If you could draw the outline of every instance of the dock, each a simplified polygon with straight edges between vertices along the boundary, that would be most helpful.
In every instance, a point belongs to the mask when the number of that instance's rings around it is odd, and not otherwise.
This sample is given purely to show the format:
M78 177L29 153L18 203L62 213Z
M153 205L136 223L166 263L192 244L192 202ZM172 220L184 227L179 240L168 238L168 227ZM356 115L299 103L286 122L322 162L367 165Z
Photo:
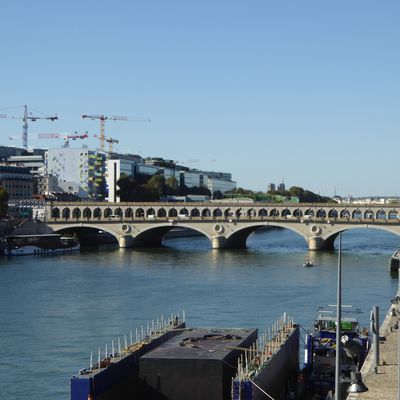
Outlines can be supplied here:
M398 341L400 321L400 305L390 307L380 328L379 333L380 340L379 363L376 374L374 370L374 351L373 346L365 361L361 370L362 380L368 389L366 392L350 394L347 396L347 400L398 400ZM396 315L392 315L392 309L394 309Z

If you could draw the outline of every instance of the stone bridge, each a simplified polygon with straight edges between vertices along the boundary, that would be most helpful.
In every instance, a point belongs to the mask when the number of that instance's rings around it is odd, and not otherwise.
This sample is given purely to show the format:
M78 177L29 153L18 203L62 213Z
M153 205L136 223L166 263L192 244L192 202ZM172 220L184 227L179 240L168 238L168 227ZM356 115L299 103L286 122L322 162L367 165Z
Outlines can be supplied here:
M42 218L56 231L65 231L72 230L79 233L79 229L93 229L107 232L115 237L121 247L160 245L163 237L169 230L179 227L192 229L206 236L214 249L227 248L244 248L249 235L255 230L262 227L278 227L290 229L304 238L310 250L333 249L334 240L340 232L355 228L376 228L400 235L400 205L374 205L362 206L351 204L322 203L316 204L292 204L221 202L191 203L97 203L80 202L76 203L46 203Z

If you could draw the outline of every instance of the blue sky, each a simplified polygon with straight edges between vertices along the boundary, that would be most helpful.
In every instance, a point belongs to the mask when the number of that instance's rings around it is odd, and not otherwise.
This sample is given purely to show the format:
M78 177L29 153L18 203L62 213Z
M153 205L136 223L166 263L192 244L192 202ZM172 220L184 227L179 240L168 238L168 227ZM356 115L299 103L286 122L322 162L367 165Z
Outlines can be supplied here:
M151 122L106 122L106 134L119 140L116 150L176 160L192 168L231 172L240 187L265 191L268 183L284 181L288 186L298 185L324 195L340 194L345 195L400 195L398 167L400 112L400 70L399 33L400 2L359 0L343 1L207 1L152 1L49 1L2 1L0 23L1 50L0 114L22 115L22 108L7 109L25 103L34 114L59 114L60 120L52 123L44 121L30 122L29 134L53 132L68 133L89 131L90 138L84 142L93 149L100 145L93 135L99 133L99 121L81 120L81 114L123 115L132 118L150 118ZM9 141L8 136L21 134L21 120L0 119L0 145L20 144L20 140ZM30 145L54 147L62 144L62 140L29 140Z

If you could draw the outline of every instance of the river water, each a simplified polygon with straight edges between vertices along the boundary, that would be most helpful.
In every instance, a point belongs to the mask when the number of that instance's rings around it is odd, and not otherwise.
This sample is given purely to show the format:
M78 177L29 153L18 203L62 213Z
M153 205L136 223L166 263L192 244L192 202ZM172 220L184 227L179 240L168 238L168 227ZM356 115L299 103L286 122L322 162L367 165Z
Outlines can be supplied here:
M80 253L52 256L29 256L0 259L0 399L34 399L49 400L69 398L69 378L81 368L89 366L90 352L97 353L99 347L111 349L111 340L115 341L144 324L162 315L185 311L188 325L202 327L250 327L266 329L283 313L287 312L306 329L310 329L318 307L336 303L337 251L308 253L304 239L289 230L258 231L248 239L248 248L244 250L212 250L206 237L197 237L165 240L163 249L121 249L110 247L94 249L82 249ZM365 229L354 229L342 235L342 267L343 287L342 303L361 308L365 312L358 317L364 326L369 326L369 314L373 305L380 306L382 318L389 307L389 300L397 292L398 280L390 275L388 265L390 256L399 245L399 237L381 231ZM306 257L311 257L315 267L306 269L302 265Z

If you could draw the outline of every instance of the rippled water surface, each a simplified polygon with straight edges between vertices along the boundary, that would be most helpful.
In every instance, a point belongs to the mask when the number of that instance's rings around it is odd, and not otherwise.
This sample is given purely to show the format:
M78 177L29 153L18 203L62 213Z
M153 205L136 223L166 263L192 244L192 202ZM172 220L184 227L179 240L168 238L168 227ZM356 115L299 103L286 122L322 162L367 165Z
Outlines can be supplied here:
M336 302L337 252L308 252L304 239L287 230L275 230L255 233L249 238L247 250L212 250L207 239L202 237L165 240L165 247L154 249L118 249L114 248L84 249L80 253L48 257L36 257L30 256L0 259L0 399L69 399L69 378L81 368L88 366L90 353L118 338L156 317L184 310L189 326L248 327L266 328L284 312L289 312L306 330L310 327L318 307ZM360 317L362 324L368 326L370 307L380 305L382 316L388 310L390 298L396 293L398 280L390 276L388 265L390 256L400 243L397 236L375 230L359 229L342 234L343 291L342 302L361 308L365 311ZM301 267L306 257L311 257L315 266L311 268Z

